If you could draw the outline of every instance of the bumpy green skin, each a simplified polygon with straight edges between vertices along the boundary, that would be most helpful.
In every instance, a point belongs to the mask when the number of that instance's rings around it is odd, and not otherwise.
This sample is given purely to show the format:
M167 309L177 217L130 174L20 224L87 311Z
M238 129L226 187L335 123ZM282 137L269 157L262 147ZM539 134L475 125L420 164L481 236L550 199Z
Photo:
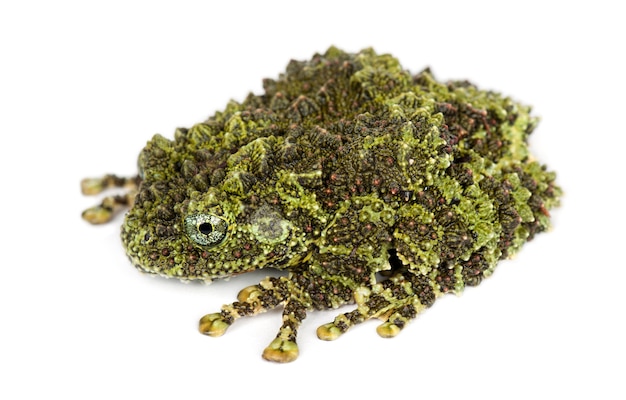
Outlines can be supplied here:
M296 331L308 310L332 308L356 302L354 310L338 316L335 321L317 329L321 339L334 339L354 324L374 317L384 321L377 333L388 338L398 333L408 321L446 292L460 293L466 285L475 285L492 273L498 261L516 253L524 243L549 227L549 209L557 205L560 191L554 184L555 175L530 157L526 140L538 121L529 115L530 109L496 93L479 90L468 82L437 83L428 70L412 76L392 56L375 54L370 48L353 55L334 48L305 62L291 61L279 80L265 79L263 95L249 95L242 103L230 102L224 111L188 129L177 129L173 142L156 134L139 155L140 183L132 209L128 212L122 230L123 243L133 264L143 271L186 280L212 280L266 267L288 270L288 277L268 279L241 292L238 301L201 319L200 331L213 336L221 335L236 318L284 305L283 327L263 356L274 361L290 361L297 357Z

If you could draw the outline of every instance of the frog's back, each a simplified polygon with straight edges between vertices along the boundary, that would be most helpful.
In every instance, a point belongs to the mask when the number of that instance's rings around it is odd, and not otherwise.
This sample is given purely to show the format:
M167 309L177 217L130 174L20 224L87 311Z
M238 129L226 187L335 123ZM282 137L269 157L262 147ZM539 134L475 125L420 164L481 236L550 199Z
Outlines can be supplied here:
M553 183L555 175L529 159L527 139L538 121L529 115L530 109L496 93L481 91L466 82L438 83L427 70L412 77L400 70L386 85L375 85L382 81L370 62L368 67L352 75L344 89L344 98L354 102L364 101L358 113L344 113L333 120L324 112L314 114L313 123L292 125L285 139L291 154L306 154L292 167L301 172L319 168L322 176L309 188L333 222L326 232L326 242L339 252L367 252L391 254L391 259L369 260L374 271L405 265L434 279L441 292L462 290L465 285L476 285L493 271L497 261L515 253L523 243L548 227L548 209L556 205L558 192ZM322 110L319 104L301 97L295 102L306 103L310 109Z
M432 269L442 269L449 284L441 290L461 290L465 283L475 284L492 271L497 260L513 253L530 237L548 226L547 209L556 204L552 174L528 159L527 138L538 121L529 115L530 109L496 93L479 90L468 82L438 83L427 70L412 76L392 56L375 54L371 49L351 54L332 48L308 61L292 61L278 79L265 79L263 95L249 95L243 103L231 102L225 110L188 130L178 131L176 143L194 155L195 161L202 164L194 181L199 190L226 183L234 196L257 190L259 196L278 196L275 201L282 202L293 223L309 233L309 242L338 254L357 252L394 255L391 265L384 257L368 260L369 268L375 271L392 267L393 260L432 276ZM227 168L235 170L251 158L255 162L238 170L234 184L228 183Z

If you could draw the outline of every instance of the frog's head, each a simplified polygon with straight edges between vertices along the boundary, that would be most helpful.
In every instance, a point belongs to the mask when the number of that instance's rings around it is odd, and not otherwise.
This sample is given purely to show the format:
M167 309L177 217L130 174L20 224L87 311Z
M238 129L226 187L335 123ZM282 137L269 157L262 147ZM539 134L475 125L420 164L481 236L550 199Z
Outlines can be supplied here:
M306 251L302 244L302 232L285 217L283 208L275 196L260 195L253 190L245 190L246 183L241 172L234 166L226 171L223 178L215 186L210 184L198 191L198 178L184 171L186 165L175 152L169 153L168 162L155 162L153 158L155 138L140 155L140 169L143 179L133 207L127 214L122 230L122 239L128 255L134 265L142 271L185 280L203 280L208 281L266 267L284 267L297 262ZM164 141L161 146L172 146Z

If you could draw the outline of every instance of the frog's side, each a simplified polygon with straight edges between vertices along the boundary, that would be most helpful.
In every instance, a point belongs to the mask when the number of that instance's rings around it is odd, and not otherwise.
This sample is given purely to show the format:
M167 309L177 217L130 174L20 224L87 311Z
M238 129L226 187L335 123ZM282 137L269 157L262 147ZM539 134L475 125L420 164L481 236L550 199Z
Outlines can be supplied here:
M173 142L156 134L139 155L139 176L130 180L113 176L83 181L84 192L94 193L111 186L129 186L128 195L108 198L101 205L85 212L84 217L94 223L107 221L116 207L131 204L122 229L122 240L132 263L142 271L188 280L210 280L266 267L289 270L288 277L269 278L240 292L238 301L200 319L201 332L219 337L238 318L284 305L283 323L276 338L263 353L266 359L283 362L297 358L296 332L307 311L357 303L355 308L318 329L319 338L332 341L356 323L375 317L384 321L377 331L383 337L392 337L444 292L460 293L466 285L475 285L492 273L498 261L515 253L522 244L549 226L548 209L558 204L559 189L554 185L554 175L528 156L527 137L537 123L527 108L495 93L478 90L467 82L437 83L427 70L412 77L389 55L378 56L370 49L352 55L333 48L307 62L292 61L278 80L264 80L264 95L249 95L243 103L230 102L225 111L189 129L177 129Z

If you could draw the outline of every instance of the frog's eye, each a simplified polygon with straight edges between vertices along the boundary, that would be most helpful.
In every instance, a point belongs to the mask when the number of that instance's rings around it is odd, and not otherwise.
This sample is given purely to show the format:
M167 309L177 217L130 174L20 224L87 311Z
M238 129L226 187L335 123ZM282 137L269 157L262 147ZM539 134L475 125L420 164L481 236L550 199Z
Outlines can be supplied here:
M185 217L185 226L186 232L190 239L191 239L199 245L212 247L222 243L227 234L228 224L223 218L210 214L193 214Z

